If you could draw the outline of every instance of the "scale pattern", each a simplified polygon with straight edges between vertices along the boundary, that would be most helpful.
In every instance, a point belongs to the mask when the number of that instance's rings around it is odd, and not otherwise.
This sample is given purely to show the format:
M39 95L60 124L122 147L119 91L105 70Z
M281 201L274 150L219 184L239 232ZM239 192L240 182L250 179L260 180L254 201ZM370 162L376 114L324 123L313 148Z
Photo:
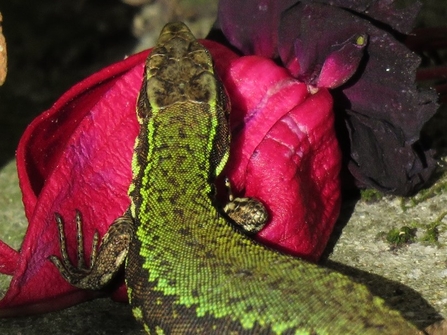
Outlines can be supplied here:
M210 53L197 42L185 25L176 23L166 25L160 36L159 43L148 58L137 113L141 129L136 141L132 167L134 178L129 190L131 201L130 211L137 235L132 239L126 264L126 279L131 303L135 317L142 322L149 334L316 334L418 334L416 328L406 322L398 313L387 308L381 299L372 296L365 287L338 273L268 249L256 243L235 229L218 213L213 202L214 188L212 181L222 170L227 160L229 148L228 109L224 91L214 72Z

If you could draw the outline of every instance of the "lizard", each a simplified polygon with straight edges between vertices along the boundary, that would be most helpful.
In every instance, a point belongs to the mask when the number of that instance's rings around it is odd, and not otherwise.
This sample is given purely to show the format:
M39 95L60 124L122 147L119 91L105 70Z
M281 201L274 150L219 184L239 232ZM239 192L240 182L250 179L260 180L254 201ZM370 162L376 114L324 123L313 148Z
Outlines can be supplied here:
M140 128L135 144L131 166L133 178L128 191L131 203L125 214L114 221L100 243L98 234L94 234L89 266L84 260L81 213L76 214L78 237L77 265L71 263L66 250L63 218L56 213L60 241L61 257L51 255L50 259L69 283L79 288L95 290L103 288L124 266L124 275L133 314L148 334L312 334L316 335L377 334L424 334L395 311L389 308L381 298L372 295L365 286L340 273L266 247L253 240L244 230L235 225L231 217L245 219L253 217L265 219L259 201L245 200L236 205L225 206L225 211L216 204L214 183L228 161L230 140L229 123L229 101L224 86L214 70L212 58L208 50L199 43L184 23L168 23L161 32L157 44L146 60L141 90L137 99L136 113ZM250 211L252 207L257 207L253 215L238 215L237 211ZM230 202L236 201L230 193Z

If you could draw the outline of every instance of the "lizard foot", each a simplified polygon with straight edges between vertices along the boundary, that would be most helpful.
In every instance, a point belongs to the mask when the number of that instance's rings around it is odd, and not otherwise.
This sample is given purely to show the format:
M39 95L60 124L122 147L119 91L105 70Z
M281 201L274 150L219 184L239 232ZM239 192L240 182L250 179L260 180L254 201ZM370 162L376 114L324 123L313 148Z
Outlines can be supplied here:
M96 290L104 287L120 269L126 258L131 238L134 233L133 223L131 218L127 214L116 219L102 239L100 247L98 249L99 236L97 231L93 237L89 266L86 265L83 238L81 212L76 211L77 243L77 264L76 266L70 261L67 250L63 219L57 212L55 216L59 232L61 259L54 255L49 257L50 261L55 265L63 277L72 285L80 288Z
M228 196L229 202L224 206L223 210L232 221L247 234L255 234L262 230L269 218L268 213L264 205L258 199L247 197L239 198L241 197L234 198L231 188L231 184L228 178L225 178L225 185L228 190Z

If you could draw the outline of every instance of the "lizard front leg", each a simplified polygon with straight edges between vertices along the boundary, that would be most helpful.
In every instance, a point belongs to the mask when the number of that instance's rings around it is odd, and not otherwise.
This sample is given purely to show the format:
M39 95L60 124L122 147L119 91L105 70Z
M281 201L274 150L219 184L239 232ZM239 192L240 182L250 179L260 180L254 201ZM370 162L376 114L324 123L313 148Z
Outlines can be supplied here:
M234 222L236 226L243 230L247 234L256 234L264 228L269 218L267 210L261 201L257 199L249 197L234 197L229 179L225 177L225 185L228 191L228 202L223 208L223 210L228 217Z
M55 215L59 233L60 243L61 259L54 255L48 257L58 269L61 274L70 284L79 288L95 290L100 289L106 285L118 271L126 258L128 252L131 239L134 233L134 227L133 222L128 212L115 220L103 238L100 246L98 250L99 235L96 231L93 238L89 267L85 264L84 243L83 238L81 214L76 210L77 242L77 266L73 265L68 256L64 228L63 218L57 213Z

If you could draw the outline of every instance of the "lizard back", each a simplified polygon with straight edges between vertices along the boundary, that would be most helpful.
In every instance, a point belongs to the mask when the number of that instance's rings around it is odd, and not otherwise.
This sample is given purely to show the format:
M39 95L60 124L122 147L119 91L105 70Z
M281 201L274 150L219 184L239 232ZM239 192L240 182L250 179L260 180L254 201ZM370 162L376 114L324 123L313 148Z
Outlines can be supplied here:
M142 322L147 332L153 334L375 334L415 334L416 330L397 313L387 308L382 300L372 296L366 287L355 283L344 275L271 250L254 242L236 229L219 214L213 203L213 180L222 170L228 157L229 145L227 105L223 89L213 69L210 53L197 42L185 25L177 23L165 26L157 45L146 62L145 77L139 98L137 115L141 126L140 133L136 141L132 167L134 174L129 192L131 199L130 211L136 226L136 238L132 239L126 265L126 280L134 316Z

